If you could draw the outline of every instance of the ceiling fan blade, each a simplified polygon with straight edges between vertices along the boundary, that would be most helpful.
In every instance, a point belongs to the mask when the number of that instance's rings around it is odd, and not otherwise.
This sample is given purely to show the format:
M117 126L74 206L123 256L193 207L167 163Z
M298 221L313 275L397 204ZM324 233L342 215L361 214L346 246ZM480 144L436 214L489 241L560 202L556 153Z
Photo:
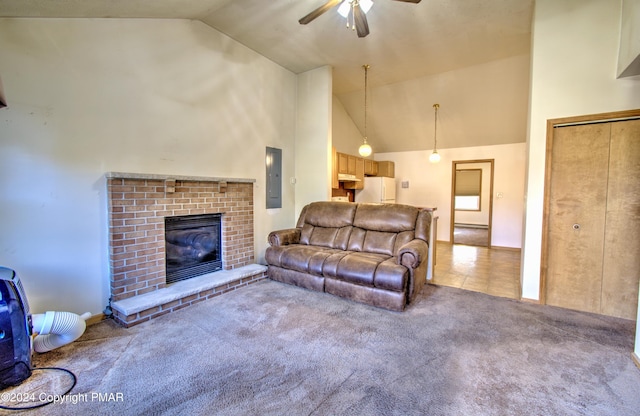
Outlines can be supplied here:
M314 10L299 20L299 23L304 25L309 23L335 6L342 2L342 0L331 0Z
M415 4L420 3L421 0L393 0L396 1L405 2L409 3L413 3Z
M360 38L365 37L370 33L369 30L368 24L365 13L362 10L359 4L356 4L353 8L353 13L357 34Z

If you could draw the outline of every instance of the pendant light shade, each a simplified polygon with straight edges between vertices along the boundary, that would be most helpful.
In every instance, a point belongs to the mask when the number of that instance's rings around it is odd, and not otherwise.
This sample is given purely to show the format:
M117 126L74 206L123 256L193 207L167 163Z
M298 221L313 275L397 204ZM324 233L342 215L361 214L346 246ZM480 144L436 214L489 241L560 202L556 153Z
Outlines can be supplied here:
M366 137L365 140L363 144L359 147L359 154L363 157L367 157L371 155L372 151L372 149L370 145L366 142Z
M433 105L434 109L434 146L433 151L428 160L432 163L437 163L439 162L441 158L438 152L437 151L437 124L438 114L439 104L435 104Z
M363 144L359 148L359 153L362 157L366 157L370 156L372 152L372 148L367 142L367 94L368 70L371 66L366 64L363 67L365 72L364 95L364 133Z

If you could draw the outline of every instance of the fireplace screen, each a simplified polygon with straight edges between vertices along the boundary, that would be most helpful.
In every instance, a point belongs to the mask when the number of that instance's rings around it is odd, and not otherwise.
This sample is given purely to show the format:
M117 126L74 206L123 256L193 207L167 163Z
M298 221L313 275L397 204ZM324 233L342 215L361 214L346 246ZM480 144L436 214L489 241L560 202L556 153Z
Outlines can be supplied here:
M178 281L184 280L222 269L221 236L221 214L206 214L202 215L196 215L169 217L165 218L166 280L168 284Z

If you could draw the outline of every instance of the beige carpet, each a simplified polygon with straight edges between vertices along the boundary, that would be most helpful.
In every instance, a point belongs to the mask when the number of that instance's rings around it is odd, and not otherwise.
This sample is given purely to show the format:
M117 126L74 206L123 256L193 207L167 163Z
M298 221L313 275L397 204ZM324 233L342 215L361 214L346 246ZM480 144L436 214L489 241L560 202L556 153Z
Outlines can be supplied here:
M264 281L125 330L109 320L89 328L83 337L73 344L35 357L35 365L64 367L75 372L79 381L64 403L55 403L27 414L46 415L434 415L637 415L640 408L640 372L630 358L634 340L635 322L541 306L446 287L426 286L417 301L402 313L386 311L271 281ZM47 371L26 381L12 392L47 390L48 394L60 393L70 381L64 373Z

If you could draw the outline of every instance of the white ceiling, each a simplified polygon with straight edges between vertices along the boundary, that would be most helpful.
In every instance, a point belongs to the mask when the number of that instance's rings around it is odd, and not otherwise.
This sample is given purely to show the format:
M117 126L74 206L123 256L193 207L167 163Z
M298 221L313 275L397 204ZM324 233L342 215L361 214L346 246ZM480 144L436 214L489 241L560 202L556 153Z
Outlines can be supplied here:
M337 97L363 89L363 64L370 64L369 87L373 88L528 53L530 49L531 21L534 0L423 0L419 5L390 0L377 0L367 15L371 34L364 38L358 38L356 33L345 27L345 21L334 8L307 25L300 25L297 20L326 2L326 0L11 0L0 0L0 17L145 18L179 18L200 20L295 73L299 73L329 64L334 68L333 89ZM347 112L360 112L345 105Z

